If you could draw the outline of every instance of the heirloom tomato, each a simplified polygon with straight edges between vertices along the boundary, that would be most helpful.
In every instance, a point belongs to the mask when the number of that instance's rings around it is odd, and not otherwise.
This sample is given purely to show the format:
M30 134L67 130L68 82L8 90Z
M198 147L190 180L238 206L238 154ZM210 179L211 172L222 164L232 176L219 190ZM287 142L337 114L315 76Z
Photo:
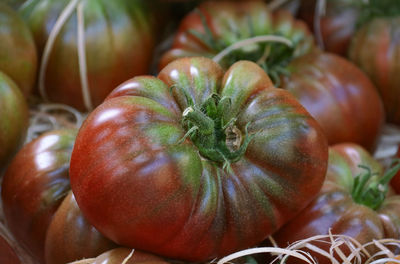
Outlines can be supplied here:
M365 149L358 145L350 143L344 143L330 147L329 158L326 180L318 196L299 214L273 235L278 244L283 246L296 241L318 235L328 235L330 230L333 235L339 234L350 236L362 244L385 238L400 239L400 196L388 192L388 183L400 166L399 162L384 174L382 167ZM330 237L323 240L315 241L311 243L328 252L330 245ZM318 259L318 263L332 263L329 259L315 252L311 254ZM346 249L341 248L344 252Z
M363 72L346 60L334 55L323 53L315 47L313 37L303 22L295 19L288 13L281 11L272 14L264 3L255 1L243 3L221 2L222 3L209 2L201 5L182 20L171 49L164 54L160 61L160 65L164 65L176 58L186 56L206 56L218 61L226 68L236 61L243 59L255 61L270 75L275 85L288 90L294 94L311 114L320 124L327 136L329 144L334 144L344 142L354 142L360 144L369 149L373 149L384 121L384 113L381 101L375 87ZM285 37L292 45L286 46L281 43L251 43L257 37L262 38L266 35ZM232 50L227 55L226 51L241 43L247 44L240 49Z
M32 30L41 58L38 81L39 92L45 99L70 105L81 110L90 110L95 106L101 103L111 90L124 81L136 75L148 73L154 44L154 34L151 15L146 8L146 1L132 0L88 0L84 1L72 0L30 0L21 7L20 12Z
M20 260L17 255L15 251L11 246L9 243L0 233L0 263L5 264L21 264Z
M304 20L313 31L321 47L326 51L334 53L346 57L349 44L353 35L356 30L356 25L360 10L357 4L358 0L325 0L325 6L318 6L323 1L313 0L308 0L306 1L301 1L298 17Z
M2 71L10 77L17 85L26 98L30 94L35 84L37 68L37 55L35 43L31 32L29 28L16 12L5 4L1 2L0 3L0 71Z
M1 194L6 224L18 242L40 263L44 263L44 246L46 231L55 212L63 199L70 189L68 172L70 157L76 133L74 130L58 130L46 133L27 144L19 151L8 167L3 178Z
M395 5L397 5L398 15L396 16L381 17L375 18L364 24L356 33L353 37L349 50L349 58L363 70L371 79L375 84L382 98L388 121L399 125L400 123L400 41L400 1L390 1Z
M5 74L0 71L0 147L0 177L11 158L16 153L23 143L28 127L28 106L22 93L14 81L13 81Z
M53 217L47 231L45 245L45 264L54 264L67 263L89 257L94 257L117 246L98 232L93 226L89 224L83 216L76 202L72 192L70 192L60 205Z
M247 61L235 63L225 73L218 64L204 57L176 59L161 71L157 77L139 76L126 82L114 90L88 117L79 131L71 159L70 174L71 186L78 204L86 218L103 234L119 244L173 258L195 261L201 261L223 256L236 250L256 245L281 226L308 204L319 190L325 177L327 157L327 142L318 124L289 92L275 88L264 71L254 63Z

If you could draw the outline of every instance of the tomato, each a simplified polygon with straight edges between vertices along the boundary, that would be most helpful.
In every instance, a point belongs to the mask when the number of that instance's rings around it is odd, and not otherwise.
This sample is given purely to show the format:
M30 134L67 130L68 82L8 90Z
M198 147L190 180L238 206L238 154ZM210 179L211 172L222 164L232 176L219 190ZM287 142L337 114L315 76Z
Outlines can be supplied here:
M133 78L114 90L103 103L90 114L79 131L71 159L70 172L71 186L78 204L87 220L107 237L119 244L173 258L195 261L207 260L225 255L236 250L255 245L281 226L305 206L319 190L324 179L327 159L327 142L316 122L289 92L274 88L266 73L256 64L246 61L235 63L225 74L218 64L207 58L197 57L176 60L163 69L157 77L143 76Z
M90 259L84 263L91 264L122 264L120 263L129 264L167 264L170 263L157 256L135 250L130 249L121 247L107 251L100 255L94 259Z
M22 145L27 131L28 123L28 107L24 97L17 85L6 75L0 71L0 147L0 176L8 163L12 157Z
M327 178L319 194L313 202L281 229L273 235L278 244L283 246L296 241L318 235L328 235L329 230L334 234L342 234L352 237L362 244L376 240L386 238L400 239L400 195L390 195L387 184L394 172L384 174L382 166L363 148L358 145L350 143L336 145L330 148ZM318 242L310 242L329 252L330 243ZM332 263L326 258L314 252L313 256L317 257L319 263ZM349 251L344 248L340 247L345 252ZM322 241L329 242L329 238ZM397 163L397 170L400 165Z
M94 227L89 224L83 216L71 191L57 210L49 226L46 234L45 249L45 264L52 264L69 263L73 261L85 258L98 256L100 254L117 246L98 232Z
M9 264L21 264L21 263L15 251L14 250L4 237L0 234L0 263Z
M145 7L145 1L131 0L117 0L113 1L103 0L74 1L60 0L50 1L32 0L21 7L21 14L29 25L32 31L41 56L40 70L38 79L39 92L45 99L70 105L80 110L90 110L95 106L101 103L111 90L124 81L136 75L148 73L152 55L154 43L153 37L154 33L151 15Z
M322 53L314 47L314 40L303 21L295 20L289 13L279 12L272 14L262 2L236 3L224 3L205 3L184 18L176 35L171 49L164 54L160 61L160 65L164 65L168 62L179 57L188 56L202 56L218 58L229 45L236 45L245 39L262 36L268 34L283 36L292 41L294 48L288 48L276 43L266 46L262 44L248 44L243 49L234 51L219 61L223 67L228 67L237 60L251 60L257 62L270 76L276 85L292 92L319 123L327 136L330 145L343 142L354 142L362 145L370 150L374 148L385 117L382 108L382 104L373 84L368 79L366 75L349 62L333 55Z
M349 58L363 70L371 79L375 84L382 98L384 105L388 121L395 124L400 124L400 109L399 105L400 99L400 77L399 79L400 66L398 57L400 56L400 14L398 17L376 18L370 21L360 28L353 37L349 51Z
M309 0L307 1L301 1L301 4L298 15L300 19L304 19L309 27L312 29L324 50L343 56L347 56L347 51L352 37L356 30L356 24L361 10L354 4L359 1L351 0L332 0L326 1L326 4L319 14L315 12L318 10L318 0Z
M331 145L343 142L353 142L361 145L369 150L373 150L377 144L377 140L383 127L385 119L385 115L382 102L375 87L368 77L358 68L352 63L345 59L333 54L319 52L302 56L292 61L289 67L290 74L282 77L282 86L294 95L318 122L322 127Z
M27 144L20 150L10 164L5 173L2 184L2 191L1 195L6 223L8 227L18 242L40 263L44 263L44 246L46 231L55 212L63 199L70 189L69 176L68 172L70 157L75 137L76 131L72 130L59 130L46 133Z
M32 34L29 29L29 28L16 12L5 4L0 2L0 71L2 71L10 77L17 85L26 98L30 94L33 89L36 80L37 62L37 55L35 43Z

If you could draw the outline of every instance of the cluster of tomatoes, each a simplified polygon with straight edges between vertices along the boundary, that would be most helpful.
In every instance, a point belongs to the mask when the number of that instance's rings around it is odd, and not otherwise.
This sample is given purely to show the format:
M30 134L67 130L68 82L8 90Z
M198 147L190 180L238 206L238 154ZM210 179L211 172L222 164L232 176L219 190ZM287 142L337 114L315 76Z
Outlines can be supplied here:
M400 160L380 163L374 155L385 124L400 125L400 1L396 0L285 0L266 1L82 0L30 0L0 2L0 162L1 192L0 223L35 264L92 263L143 263L208 262L241 250L271 243L283 248L297 241L318 237L308 241L306 251L319 263L332 263L332 257L341 258L353 253L353 258L343 263L360 263L384 257L378 253L382 248L371 242L387 239L387 259L400 253ZM32 110L39 104L65 106L88 115L76 128L62 128L44 132L28 143L25 136L32 126ZM0 264L18 264L24 262L9 243L11 237L0 234ZM365 245L356 254L343 244L332 254L332 239L336 237L345 237L355 245ZM250 260L263 262L272 261L273 255L264 257ZM289 257L284 263L300 263L297 257Z

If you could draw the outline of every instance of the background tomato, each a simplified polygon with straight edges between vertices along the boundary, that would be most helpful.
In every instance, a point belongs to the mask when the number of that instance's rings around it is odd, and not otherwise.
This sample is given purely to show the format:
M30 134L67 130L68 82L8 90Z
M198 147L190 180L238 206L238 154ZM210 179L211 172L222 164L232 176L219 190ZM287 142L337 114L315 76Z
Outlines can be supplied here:
M350 0L330 0L324 1L325 5L319 12L319 3L324 2L322 1L312 0L302 1L299 10L298 17L304 20L316 36L317 41L324 50L330 52L346 57L350 41L356 30L356 24L359 16L360 10L356 3L360 1Z
M0 176L8 163L13 156L21 146L25 138L26 132L28 125L28 108L24 96L16 84L6 75L0 71L0 147Z
M70 105L81 110L90 110L102 102L109 92L122 82L136 75L148 73L154 45L153 41L155 33L152 26L151 15L145 7L145 1L131 0L117 0L113 1L101 0L75 1L60 0L52 1L30 0L21 7L20 12L29 25L32 31L41 56L40 70L38 80L40 94L51 101Z
M400 88L400 80L399 76L400 70L399 58L400 54L400 13L398 17L376 18L367 23L360 28L353 37L349 51L349 58L363 70L371 79L375 84L382 98L384 105L388 121L398 125L400 124Z
M17 154L6 171L2 183L2 192L1 194L6 223L16 240L40 263L44 263L44 247L46 231L55 212L70 189L69 176L68 172L70 157L75 138L76 131L72 130L59 130L46 133L36 139L23 147Z
M0 70L9 76L17 85L26 98L30 94L33 89L36 78L37 66L37 56L35 44L29 28L16 12L9 7L5 3L1 2L0 3Z
M254 2L238 3L226 2L220 3L210 2L200 5L197 10L190 13L182 20L173 42L171 49L164 54L160 61L161 67L174 59L187 56L204 56L216 59L229 45L236 45L243 40L266 35L283 36L292 42L293 47L287 47L282 44L249 43L241 49L235 50L228 54L219 61L223 67L228 67L238 60L250 60L259 64L269 75L276 86L289 90L296 96L322 127L331 145L343 142L356 142L372 151L376 143L385 118L380 99L375 87L366 75L349 62L333 55L322 53L314 46L314 39L305 24L288 13L284 12L272 13L263 2Z
M93 226L89 224L83 216L76 202L72 192L70 192L61 204L54 215L46 233L45 250L45 264L53 264L68 263L85 258L98 256L100 254L117 246L98 232Z
M283 246L296 241L318 235L328 235L329 230L334 234L342 234L355 238L359 243L364 244L375 240L386 238L400 239L400 196L387 192L388 174L384 175L382 166L364 149L358 145L348 143L335 145L330 150L327 177L320 193L312 203L286 225L273 235L278 244ZM330 239L326 238L311 243L329 252ZM319 263L332 263L329 259L313 251L313 256L317 257ZM340 247L344 252L348 252L349 248ZM362 186L362 182L367 183ZM370 252L374 251L368 248Z
M218 64L206 58L187 58L174 61L161 71L157 78L146 76L134 78L113 91L105 101L90 114L79 131L71 159L70 175L72 188L78 204L88 221L107 237L120 244L170 257L194 261L208 260L244 248L255 245L291 218L308 203L319 190L325 174L327 157L327 147L325 139L318 125L290 93L273 87L268 77L262 69L252 62L240 62L232 66L225 74ZM186 133L190 138L179 143Z
M282 87L291 92L320 124L331 145L343 142L351 142L359 144L372 151L375 147L385 120L385 115L382 102L378 93L375 87L366 75L362 71L349 61L336 55L322 52L311 53L293 60L289 65L289 74L282 76Z

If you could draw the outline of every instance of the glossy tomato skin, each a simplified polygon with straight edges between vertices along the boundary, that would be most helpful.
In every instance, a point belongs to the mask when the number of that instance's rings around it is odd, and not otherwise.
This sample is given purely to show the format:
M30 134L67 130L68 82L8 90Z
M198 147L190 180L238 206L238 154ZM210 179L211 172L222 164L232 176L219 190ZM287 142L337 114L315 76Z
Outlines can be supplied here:
M60 18L62 11L68 10L67 6L71 2L64 0L46 1L34 0L26 3L21 9L20 13L29 25L33 33L35 41L41 54L41 68L43 72L43 81L39 73L39 90L43 87L40 93L46 96L51 101L67 104L81 110L88 110L101 103L111 90L124 81L136 75L148 74L154 43L154 32L151 15L145 7L146 1L117 0L113 1L103 0L91 0L78 3L72 10L56 39L53 45L47 44L51 49L47 65L44 64L44 51L50 36L54 33L56 20ZM90 93L90 102L85 102L83 98L83 79L81 75L81 70L86 70L87 81ZM78 50L78 25L83 25L84 45L85 53L84 57ZM82 23L78 22L78 10L82 10ZM83 60L86 67L79 63L79 57Z
M312 31L316 34L320 34L323 47L325 51L337 54L346 58L351 39L356 30L356 24L360 10L353 4L358 1L350 0L330 0L326 1L326 6L323 14L322 12L319 20L315 20L315 11L317 7L317 0L309 0L307 1L301 1L298 17L304 20Z
M104 252L117 246L98 232L93 226L89 224L83 216L79 208L71 191L67 196L66 196L54 215L46 233L45 250L45 264L51 264L68 263L85 258L95 257Z
M331 146L342 142L351 142L359 144L371 151L376 147L377 140L379 136L385 120L385 115L382 102L379 95L370 79L357 67L349 61L334 54L322 52L314 52L298 58L292 61L289 65L290 74L281 78L282 82L281 87L287 90L293 94L319 123L323 129Z
M20 17L17 12L13 10L4 3L0 3L0 71L2 71L10 77L17 85L26 98L32 91L35 83L37 70L37 53L35 43L30 29Z
M281 11L274 14L269 10L267 5L261 1L238 2L238 3L226 1L220 2L214 2L211 1L200 4L198 8L190 13L182 19L175 37L171 49L166 52L161 58L159 64L160 70L175 59L190 56L203 56L211 58L215 56L225 48L238 41L252 37L266 35L275 35L284 36L295 43L296 49L294 56L299 56L306 53L315 48L313 36L304 22L297 20L288 12ZM203 34L207 32L203 24L203 18L212 34L214 47L209 45L206 41L206 37L200 38L191 32L196 31ZM222 60L222 64L226 69L231 65L225 65Z
M375 84L382 98L384 105L388 121L396 124L400 124L400 109L399 105L400 91L400 77L399 79L400 66L398 58L400 55L400 43L399 45L400 30L399 26L400 22L400 18L395 17L393 18L375 18L361 27L354 36L349 51L349 58L365 72Z
M274 88L265 72L254 63L243 61L233 65L225 74L219 65L208 59L199 57L176 60L161 71L157 78L148 76L136 77L114 90L104 102L90 114L80 129L72 155L70 168L71 186L78 204L86 218L103 234L119 244L173 258L195 261L207 260L225 255L236 250L255 245L287 221L310 201L319 190L325 174L327 154L327 143L317 123L295 99L286 91ZM182 125L182 115L191 105L196 108L214 94L230 98L230 108L222 114L224 120L233 120L238 131L244 136L247 123L249 134L254 134L244 155L236 162L230 164L230 169L223 169L220 163L213 162L203 156L191 140L177 142L184 137L186 131Z
M9 264L21 264L20 260L17 255L15 251L4 237L0 234L0 263Z
M22 93L14 81L5 74L0 71L0 147L0 177L5 169L10 160L22 145L25 138L28 126L28 106Z
M24 146L13 159L5 173L2 185L2 191L1 195L6 223L12 233L18 242L40 263L44 263L44 246L46 231L55 212L63 199L70 189L68 169L72 149L76 134L76 130L57 130L46 133Z
M400 239L400 234L400 199L400 195L388 195L383 203L378 209L374 210L364 205L355 203L350 193L355 176L366 171L357 166L361 164L369 167L372 172L376 172L382 177L383 167L363 148L358 145L350 143L345 143L331 146L329 154L329 161L326 181L323 186L320 193L312 203L286 225L273 235L274 239L283 246L296 241L318 235L328 235L329 229L331 229L332 234L340 234L347 235L356 239L359 243L364 244L377 239L389 238ZM331 263L330 260L315 253L312 254L317 257L319 263ZM329 243L315 243L318 247L329 251ZM325 241L329 241L328 237Z

